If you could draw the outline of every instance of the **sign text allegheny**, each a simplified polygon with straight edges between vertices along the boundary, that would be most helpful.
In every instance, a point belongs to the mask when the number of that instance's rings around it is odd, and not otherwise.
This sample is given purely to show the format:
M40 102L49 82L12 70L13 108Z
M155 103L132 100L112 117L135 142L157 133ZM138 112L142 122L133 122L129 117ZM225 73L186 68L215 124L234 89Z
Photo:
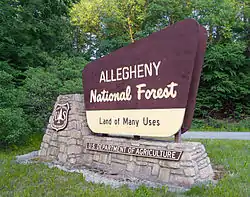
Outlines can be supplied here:
M197 92L202 66L206 45L207 34L205 28L200 25L193 19L186 19L142 39L135 42L86 65L83 72L84 98L88 125L91 130L96 133L118 134L165 137L173 135L181 129L183 133L190 128L194 110Z

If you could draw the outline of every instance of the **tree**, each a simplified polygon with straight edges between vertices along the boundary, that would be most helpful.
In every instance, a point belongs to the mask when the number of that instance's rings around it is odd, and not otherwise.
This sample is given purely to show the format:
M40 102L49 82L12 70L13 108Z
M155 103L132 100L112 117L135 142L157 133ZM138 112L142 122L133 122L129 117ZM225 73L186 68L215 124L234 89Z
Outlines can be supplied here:
M194 18L207 29L208 33L207 53L205 58L204 67L201 79L196 113L197 117L203 117L212 116L220 118L227 117L240 118L249 115L249 105L246 99L249 99L249 84L250 70L248 65L249 61L249 26L249 2L244 0L224 0L220 1L208 0L137 0L127 0L123 1L113 0L97 0L91 1L85 0L81 0L79 4L75 4L71 12L71 19L73 23L78 29L78 33L76 37L80 40L82 39L85 45L78 42L79 50L88 51L90 56L98 58L132 42L148 35L178 21L188 18Z
M193 1L193 5L194 9L193 16L198 22L206 27L209 35L208 42L223 42L235 40L239 39L239 33L233 32L237 29L243 31L244 23L242 16L243 11L244 3L236 0L225 0L221 1L205 0L197 0Z
M246 43L238 42L231 42L229 43L225 43L215 44L209 47L206 54L200 85L198 96L198 99L196 111L196 115L202 117L206 117L211 116L217 118L227 118L240 119L245 117L250 114L250 106L248 101L250 98L250 71L247 58L244 54L246 47Z
M35 1L21 0L20 1L14 0L4 0L0 2L0 21L1 25L0 38L0 61L4 61L8 62L10 67L11 67L16 71L14 79L20 86L25 77L23 73L30 67L36 67L40 66L44 67L49 65L52 57L66 51L68 53L72 51L72 31L69 19L66 17L69 9L70 1L65 1L39 0Z
M9 146L15 144L25 143L31 132L41 131L48 120L48 117L52 110L55 98L60 94L78 91L82 90L81 71L86 62L83 58L73 57L76 55L73 48L73 29L68 16L69 9L75 1L67 0L1 0L0 3L0 97L0 145Z
M145 17L145 7L147 7L148 3L146 0L136 0L138 1L130 0L119 1L117 0L96 0L90 1L86 0L82 0L77 4L75 4L71 11L71 17L73 24L77 26L76 43L78 50L93 50L92 55L98 57L99 57L108 53L129 43L134 42L135 38L137 40L136 33L141 30L143 21Z

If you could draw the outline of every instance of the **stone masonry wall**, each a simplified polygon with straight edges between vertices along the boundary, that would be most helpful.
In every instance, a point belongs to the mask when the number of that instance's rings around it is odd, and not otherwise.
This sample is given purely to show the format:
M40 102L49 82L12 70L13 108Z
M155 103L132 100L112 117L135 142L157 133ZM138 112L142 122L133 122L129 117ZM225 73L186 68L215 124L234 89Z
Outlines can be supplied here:
M64 163L68 162L72 164L72 160L70 156L72 152L75 154L80 153L83 143L83 136L90 135L91 133L87 126L86 114L84 109L83 100L83 95L77 94L70 95L62 95L58 97L55 105L60 104L67 102L69 103L70 107L68 119L68 123L67 127L63 130L57 132L51 128L51 124L53 116L55 109L54 109L49 121L40 149L39 154L42 157L46 157L47 159L51 159L58 160Z
M77 167L86 166L104 171L108 174L116 174L124 176L164 183L178 186L191 187L194 183L212 180L213 176L213 171L208 157L204 147L200 142L186 142L180 143L146 140L137 140L115 137L103 137L95 135L90 131L87 125L83 101L83 95L78 94L59 96L56 103L70 102L69 121L67 126L64 130L57 132L52 129L49 123L39 152L39 156L44 158L51 159L55 162L59 163L68 167ZM127 155L86 150L86 143L97 143L119 145L164 150L184 151L180 161L171 161L153 158L149 158ZM52 116L50 117L50 124L52 120Z

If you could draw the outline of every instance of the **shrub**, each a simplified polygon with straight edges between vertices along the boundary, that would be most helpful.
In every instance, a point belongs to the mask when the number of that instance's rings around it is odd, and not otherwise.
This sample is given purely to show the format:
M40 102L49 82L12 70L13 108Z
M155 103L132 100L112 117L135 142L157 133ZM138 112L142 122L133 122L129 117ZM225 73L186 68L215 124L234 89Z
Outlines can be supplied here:
M7 108L4 108L0 109L0 146L4 146L11 145L15 144L15 145L24 143L26 138L30 133L31 129L29 124L27 122L25 116L22 109L18 108L17 109Z
M28 116L29 115L29 122L35 130L36 129L41 130L45 126L48 119L51 114L55 102L58 95L63 94L78 93L82 93L82 77L81 72L86 62L83 58L69 58L65 56L54 59L53 65L47 68L40 68L42 67L34 68L30 68L26 73L27 77L24 82L24 86L22 87L22 91L25 92L26 96L25 104L22 106Z
M250 91L249 87L250 83L250 70L248 65L246 56L244 56L244 52L246 48L245 43L239 42L230 42L232 43L217 44L210 46L207 51L204 63L203 71L199 88L197 101L196 112L196 116L205 118L210 116L216 118L230 118L239 119L249 115L250 109L249 101L250 97Z

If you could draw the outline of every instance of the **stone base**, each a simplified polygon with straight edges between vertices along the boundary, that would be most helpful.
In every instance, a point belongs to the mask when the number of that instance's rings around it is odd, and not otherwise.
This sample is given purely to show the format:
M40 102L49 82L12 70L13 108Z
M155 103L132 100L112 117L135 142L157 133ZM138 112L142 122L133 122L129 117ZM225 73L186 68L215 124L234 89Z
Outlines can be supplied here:
M49 124L43 139L39 153L39 157L45 157L68 167L77 167L86 166L104 171L109 174L114 174L125 177L134 177L140 179L190 188L195 183L212 180L213 176L213 171L208 157L204 147L200 142L188 142L178 143L163 141L155 141L142 139L138 140L114 137L103 137L95 135L88 129L85 114L83 100L83 95L75 94L77 95L70 95L58 96L57 103L69 102L70 106L69 117L69 122L67 126L64 130L57 132L52 129ZM156 158L149 158L140 156L128 155L106 152L101 152L94 150L86 150L87 143L110 144L119 146L134 147L162 150L184 151L179 161L172 161ZM49 121L52 122L52 116Z

